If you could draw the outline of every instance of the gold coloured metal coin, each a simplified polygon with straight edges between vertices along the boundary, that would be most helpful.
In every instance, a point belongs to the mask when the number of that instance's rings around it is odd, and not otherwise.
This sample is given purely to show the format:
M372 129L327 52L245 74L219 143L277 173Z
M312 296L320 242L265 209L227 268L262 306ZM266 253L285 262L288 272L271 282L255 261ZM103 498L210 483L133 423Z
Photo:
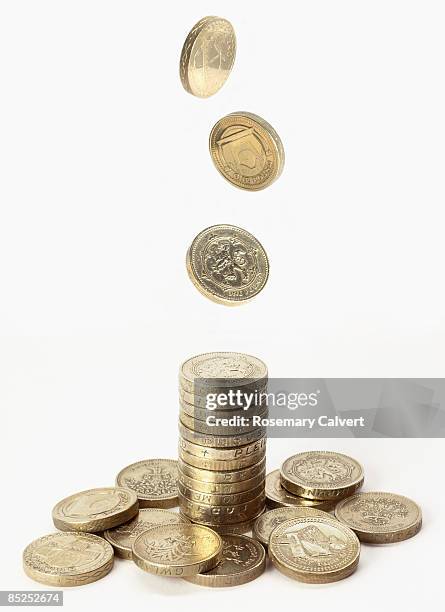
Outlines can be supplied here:
M206 494L221 495L232 495L253 489L264 483L265 477L265 470L264 470L254 477L249 479L237 482L220 483L212 482L205 482L191 478L184 474L180 469L179 474L179 482L190 489Z
M354 493L362 486L364 479L363 467L355 460L348 456L330 451L310 451L297 454L287 459L281 467L281 485L291 493L310 499L326 500L341 499Z
M132 491L121 487L108 487L83 491L70 496L57 503L52 512L53 521L56 528L65 531L97 532L106 530L126 522L133 518L138 513L138 502L136 494Z
M186 91L198 97L206 98L216 93L225 83L232 69L236 53L236 39L234 30L230 22L223 18L210 16L205 17L195 24L186 39L181 53L180 64L180 76L182 84Z
M100 537L89 533L69 532L59 532L43 536L35 540L24 549L23 556L23 567L26 574L35 581L49 586L60 587L80 586L100 579L110 572L113 566L114 556L113 549L110 544Z
M178 487L181 494L182 495L189 500L194 502L218 506L226 505L231 506L241 504L252 500L262 493L264 493L264 482L252 489L232 494L212 494L200 492L183 485L180 480Z
M255 415L262 415L267 408L267 405L263 403L257 406L253 405L247 407L233 408L221 410L208 408L205 402L200 406L189 403L180 398L180 410L189 416L205 422L209 416L220 418L230 418L234 416L250 418Z
M194 467L214 471L220 471L241 470L257 463L265 457L265 448L259 450L252 455L232 460L217 460L198 457L187 452L180 447L178 451L181 460Z
M184 579L190 582L203 586L212 587L229 587L241 585L249 582L260 576L264 571L266 564L266 558L265 551L262 545L258 542L249 537L241 535L229 534L222 536L223 543L222 558L216 567L209 571L204 573L200 573Z
M245 384L253 384L267 378L267 367L263 361L251 355L233 352L210 352L191 357L183 363L180 369L180 379L182 387L190 393L194 393L195 384L202 384L215 385L219 387L235 387L240 388Z
M266 435L266 428L262 427L250 432L233 436L208 434L197 432L179 423L179 431L182 438L186 440L202 446L216 448L232 448L252 443Z
M188 519L168 510L156 508L145 508L140 510L137 516L129 522L104 532L105 539L112 545L117 556L127 559L132 559L132 543L141 533L149 529L158 525L167 525L185 523L189 523Z
M140 534L133 543L132 552L134 562L144 571L158 575L177 577L184 577L211 570L221 560L222 546L222 541L220 536L208 527L192 524L159 525Z
M297 496L290 493L281 485L280 476L280 470L276 470L266 475L265 488L267 505L271 508L294 507L303 507L314 508L326 511L332 510L335 506L338 500L312 500Z
M223 524L208 524L209 527L221 535L232 534L244 534L252 531L253 526L258 517L264 512L263 508L258 514L251 519L240 523L234 523L225 525ZM180 511L180 515L183 516L182 514Z
M272 531L279 525L284 522L291 519L318 516L326 516L332 519L332 516L326 512L312 508L298 507L283 507L277 508L267 511L258 517L253 527L253 535L267 548Z
M238 417L233 417L232 421L230 416L224 421L216 421L212 419L209 423L214 423L209 425L206 421L205 422L190 416L180 409L179 416L180 423L193 430L200 433L221 436L227 435L232 436L236 436L252 432L260 427L253 420L246 417L245 422ZM256 417L263 420L268 414L267 410Z
M140 508L148 507L165 508L170 508L178 505L177 490L178 469L176 460L164 459L149 459L132 464L122 469L116 477L116 483L120 486L134 491L138 498Z
M264 493L262 493L252 500L241 504L217 506L190 501L179 492L180 511L188 518L201 524L227 524L243 522L249 520L259 513L264 508L265 498Z
M269 262L266 252L261 244L254 236L244 229L232 225L220 224L205 229L196 236L186 254L186 266L190 279L197 289L206 297L215 302L229 306L239 305L247 302L257 295L265 286L269 275Z
M366 492L356 494L342 501L336 506L335 513L336 518L353 530L362 542L377 544L382 544L398 542L412 537L418 533L422 524L422 515L420 507L412 500L403 496L391 493L381 492Z
M215 471L198 468L190 465L179 459L178 463L180 471L191 478L204 482L215 483L233 483L251 479L264 471L265 467L265 457L258 462L258 463L243 469L227 471Z
M234 460L252 456L261 451L265 451L266 447L266 437L264 437L259 440L250 444L231 449L208 448L188 441L181 438L180 443L180 447L187 452L196 456L208 459L219 460Z
M309 518L297 518L286 521L273 530L269 540L269 555L272 562L277 569L286 575L301 582L321 584L333 582L345 578L354 572L358 564L360 553L360 543L354 532L334 518L322 517L313 517Z
M241 111L229 114L218 121L212 129L209 140L210 153L215 166L222 176L232 184L244 190L257 191L265 188L273 183L281 174L284 164L284 149L280 138L272 126L262 118L252 113Z

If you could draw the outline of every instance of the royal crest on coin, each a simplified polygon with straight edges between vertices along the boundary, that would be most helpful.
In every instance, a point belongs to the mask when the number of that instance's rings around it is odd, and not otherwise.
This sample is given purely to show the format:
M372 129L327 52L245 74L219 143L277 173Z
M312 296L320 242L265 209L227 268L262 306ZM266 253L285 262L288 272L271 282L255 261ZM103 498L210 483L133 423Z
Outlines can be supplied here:
M162 540L151 540L149 536L145 539L144 546L146 552L149 557L155 561L166 562L175 562L181 560L185 560L188 562L192 562L200 558L202 553L200 547L203 543L203 539L192 535L179 534L174 537L168 537Z
M257 260L257 250L246 245L239 238L231 237L210 236L206 247L201 254L202 264L202 276L206 277L221 288L225 289L240 288L248 285L255 280L257 276L260 272Z
M139 478L131 477L126 477L124 480L124 485L133 490L137 493L144 496L173 494L176 493L177 487L177 480L172 473L161 465L157 466L153 465L154 466L148 466L146 471Z
M394 519L402 519L407 517L409 513L407 506L402 502L397 499L393 499L386 497L371 498L369 497L360 497L350 506L350 510L358 513L363 521L371 525L379 526L388 525Z
M316 456L307 458L297 459L290 466L289 472L295 476L309 482L320 484L329 484L338 485L350 478L354 468L351 464L337 457L331 457Z

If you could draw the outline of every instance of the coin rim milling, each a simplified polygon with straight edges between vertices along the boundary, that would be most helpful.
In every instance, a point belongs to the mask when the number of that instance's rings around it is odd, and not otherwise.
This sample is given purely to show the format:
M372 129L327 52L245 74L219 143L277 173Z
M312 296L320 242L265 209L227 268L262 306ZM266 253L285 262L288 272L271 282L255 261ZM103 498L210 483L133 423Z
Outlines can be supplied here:
M216 16L206 16L201 19L193 26L185 40L181 51L179 67L180 79L185 90L190 94L203 99L210 97L218 92L226 83L232 71L236 57L237 44L235 31L232 24L227 19ZM190 84L189 77L189 66L193 48L198 37L211 22L223 22L229 26L232 32L234 47L230 66L227 70L227 76L217 89L213 89L208 93L204 95L194 91Z
M348 527L355 532L358 537L362 542L374 544L383 544L399 542L410 538L416 535L420 530L422 526L422 511L419 505L411 499L405 496L388 492L371 491L369 492L361 492L351 496L339 502L335 509L335 516L340 522ZM380 531L376 530L366 529L366 527L372 527L361 523L360 527L348 521L344 514L344 507L360 498L373 496L387 496L391 498L396 498L412 506L412 509L416 511L416 515L413 521L401 527L397 528L385 529L380 526Z
M160 458L154 458L152 459L147 459L135 462L121 469L116 478L116 484L119 486L132 491L136 494L139 502L139 508L153 508L168 509L178 506L178 501L177 490L175 494L166 494L156 497L141 494L121 483L121 481L125 472L140 465L154 463L156 462L161 463L175 464L176 472L178 472L178 464L177 460Z
M362 465L355 459L347 455L331 451L305 451L307 452L298 453L286 459L283 463L280 469L280 477L282 486L288 491L294 495L309 499L320 500L339 500L354 493L363 485L364 479L364 471ZM327 484L318 483L314 486L290 473L286 468L289 463L297 458L302 458L309 455L314 456L330 456L339 457L348 461L358 468L359 474L356 478L352 479L346 484L338 486Z
M135 516L139 509L139 504L135 492L123 487L100 487L81 491L64 498L55 505L52 511L53 522L57 529L64 531L93 532L97 532L114 527L123 523L127 522ZM118 511L101 518L89 519L85 516L85 519L74 520L70 520L60 515L61 507L74 498L89 493L96 491L105 491L103 490L114 491L123 491L130 498L126 507Z
M200 293L209 299L217 303L227 306L235 306L244 304L250 301L262 291L267 283L269 277L270 265L266 251L257 238L247 230L231 224L217 224L206 228L197 234L186 253L186 267L189 277L193 284ZM210 287L202 281L197 271L197 263L200 252L199 247L207 235L219 230L226 232L229 236L233 235L235 238L237 234L251 242L263 261L264 270L262 273L263 278L258 288L252 293L246 296L224 297L221 290L213 286L214 284Z
M265 488L267 504L269 508L294 507L304 507L313 508L325 511L333 510L338 500L321 500L309 499L298 496L291 493L281 485L280 476L280 470L276 469L266 475L265 484ZM270 484L272 480L278 481L278 485L282 488L287 500L290 496L295 499L291 501L286 501L279 498L275 493L275 489Z
M231 184L245 191L259 191L268 187L279 178L284 168L285 158L284 148L281 139L275 129L265 120L261 117L253 113L246 111L235 111L219 119L212 128L209 138L209 149L211 158L217 170L223 178ZM258 185L246 185L227 175L224 171L224 165L219 155L217 141L218 141L222 131L233 125L237 125L235 118L242 120L252 127L254 127L261 136L262 142L266 141L273 151L274 170L266 180Z
M252 581L258 577L264 572L266 565L266 554L264 548L261 543L250 537L239 534L229 533L222 536L223 544L223 549L222 558L218 565L224 563L224 545L226 538L233 538L247 542L253 546L258 552L259 558L255 564L248 568L238 573L226 574L219 574L215 573L217 566L208 572L203 573L199 573L191 577L184 578L189 582L203 586L217 588L236 586L242 585Z
M139 568L149 573L174 577L183 577L210 570L218 563L221 557L222 549L222 540L220 536L210 528L206 526L190 522L189 524L180 524L154 527L141 533L134 541L132 547L132 559ZM156 561L152 561L148 558L142 557L136 550L138 541L150 534L165 530L173 527L180 531L186 528L193 529L212 535L215 539L217 545L212 553L197 562L186 564L175 563L169 564ZM181 570L181 574L168 574L162 573L168 570L176 570Z
M272 517L271 515L276 516L288 513L295 513L295 516L289 516L281 522L295 518L310 518L313 516L333 518L329 513L319 509L301 506L284 506L268 510L258 517L253 526L253 534L267 549L269 542L270 536L275 527L269 530L265 531L263 523Z
M65 587L80 586L94 582L102 578L110 572L114 563L114 553L113 548L105 539L93 534L77 531L60 531L42 536L34 540L29 544L25 548L22 555L24 572L30 578L42 584L58 587ZM65 573L61 573L61 568L58 568L59 573L46 573L40 569L32 568L33 550L37 544L49 540L62 538L72 536L82 539L95 542L104 548L104 558L100 561L96 561L86 572L75 572L75 566L66 566Z
M332 517L312 517L310 518L303 518L291 519L282 523L274 529L270 537L268 551L269 549L269 557L274 565L280 572L293 579L303 582L315 584L320 584L334 582L350 576L356 569L359 561L360 553L360 541L352 530ZM351 545L355 547L355 553L347 564L328 571L323 572L311 571L302 569L290 564L289 560L280 555L279 542L276 541L286 529L298 523L311 524L315 523L328 524L343 532L345 536L349 541Z

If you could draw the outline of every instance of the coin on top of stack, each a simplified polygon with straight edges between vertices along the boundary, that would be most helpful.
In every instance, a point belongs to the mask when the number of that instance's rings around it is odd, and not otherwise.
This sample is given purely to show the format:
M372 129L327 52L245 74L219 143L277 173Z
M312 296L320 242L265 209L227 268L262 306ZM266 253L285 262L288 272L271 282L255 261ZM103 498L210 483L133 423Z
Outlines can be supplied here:
M255 357L238 353L221 352L199 355L188 360L181 366L179 378L180 399L178 481L178 490L180 513L193 522L209 526L221 533L226 533L229 528L234 533L251 530L253 520L264 510L265 498L264 487L265 473L266 429L255 424L253 417L267 415L267 403L261 395L267 390L267 368L263 362Z
M362 466L354 459L346 455L330 451L309 451L294 455L286 460L281 467L280 477L281 485L292 494L309 500L332 501L338 501L353 494L362 486L364 479L364 472Z

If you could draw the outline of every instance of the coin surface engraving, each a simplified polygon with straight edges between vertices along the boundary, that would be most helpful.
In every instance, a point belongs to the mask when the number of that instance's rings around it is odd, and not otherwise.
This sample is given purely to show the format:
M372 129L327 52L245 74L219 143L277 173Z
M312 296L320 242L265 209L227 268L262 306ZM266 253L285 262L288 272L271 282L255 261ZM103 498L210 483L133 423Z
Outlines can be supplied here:
M290 507L303 507L316 508L320 510L332 510L337 502L337 500L320 500L308 499L291 494L281 485L280 474L280 470L275 470L266 476L265 487L267 505L271 508Z
M177 461L168 459L148 459L129 465L119 472L116 478L116 483L120 486L133 490L136 494L138 498L140 508L147 507L170 508L178 505L177 490L178 470L177 465Z
M286 521L295 518L300 518L317 516L333 518L332 516L326 512L314 508L296 507L282 507L273 509L265 512L256 520L253 529L253 534L264 546L268 546L271 533L277 526Z

